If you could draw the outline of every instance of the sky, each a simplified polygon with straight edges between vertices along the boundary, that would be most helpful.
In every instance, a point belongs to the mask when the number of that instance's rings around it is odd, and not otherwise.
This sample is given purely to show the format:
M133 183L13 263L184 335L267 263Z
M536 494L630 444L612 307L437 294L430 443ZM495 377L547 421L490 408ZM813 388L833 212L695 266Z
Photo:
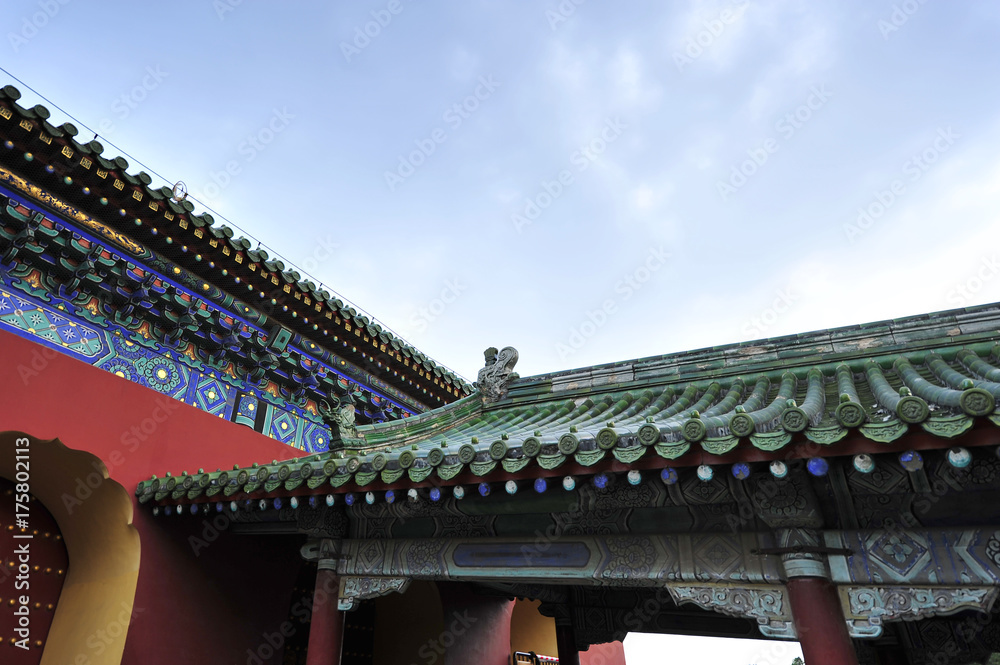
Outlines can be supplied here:
M607 2L592 0L420 2L409 0L273 3L245 0L208 0L155 3L71 0L5 0L0 65L76 118L83 139L96 132L110 155L126 153L135 170L153 171L155 185L183 181L198 203L348 300L439 362L474 381L486 347L516 346L521 376L1000 301L996 240L1000 193L999 4L926 0ZM0 81L19 86L29 106L41 99L0 71ZM714 658L718 665L752 663L745 654Z

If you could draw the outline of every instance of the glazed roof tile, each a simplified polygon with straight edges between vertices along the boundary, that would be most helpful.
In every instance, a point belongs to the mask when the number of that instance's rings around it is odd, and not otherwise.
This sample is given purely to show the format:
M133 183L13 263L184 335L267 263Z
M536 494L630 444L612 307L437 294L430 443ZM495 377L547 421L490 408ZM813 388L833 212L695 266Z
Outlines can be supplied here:
M241 471L205 475L206 492L176 493L157 480L143 482L137 490L141 500L174 501L206 500L215 495L330 491L374 487L381 488L515 478L527 474L550 475L564 469L650 468L730 461L835 454L839 442L853 440L876 451L912 432L922 432L946 448L974 429L1000 427L996 406L1000 393L1000 305L978 307L597 366L515 380L502 400L486 404L479 394L409 419L359 427L344 451Z
M7 136L9 145L30 143L36 153L47 149L62 160L50 186L54 193L61 194L60 189L79 188L79 183L70 184L75 179L88 184L96 195L89 198L94 203L101 195L103 206L87 211L116 225L122 224L116 215L101 215L102 211L120 209L127 221L134 217L141 224L150 217L151 236L141 240L148 244L171 243L169 236L156 231L155 224L177 230L167 231L201 253L210 254L209 241L224 242L232 251L216 260L234 274L240 272L246 284L253 275L247 274L242 255L246 255L252 264L266 266L268 272L280 276L281 285L263 284L261 288L274 291L275 297L308 296L346 322L358 328L407 359L415 359L421 368L451 388L445 401L471 392L471 386L455 373L435 362L334 295L303 278L299 272L261 249L251 249L255 244L250 240L236 235L233 229L217 222L210 213L194 214L194 204L187 200L175 200L169 187L152 188L152 177L144 172L128 174L129 162L123 157L106 158L103 145L98 140L78 141L79 128L69 122L56 126L47 121L52 116L45 106L24 107L17 103L21 96L16 87L8 85L0 89L0 132ZM300 318L290 324L307 336L314 333ZM84 160L114 177L98 176ZM74 176L64 183L62 174L70 171ZM317 336L316 343L324 344L325 340ZM119 179L124 185L119 188L114 183ZM232 291L228 285L218 284L222 288ZM236 288L234 295L246 293ZM210 281L219 281L212 277L205 277Z

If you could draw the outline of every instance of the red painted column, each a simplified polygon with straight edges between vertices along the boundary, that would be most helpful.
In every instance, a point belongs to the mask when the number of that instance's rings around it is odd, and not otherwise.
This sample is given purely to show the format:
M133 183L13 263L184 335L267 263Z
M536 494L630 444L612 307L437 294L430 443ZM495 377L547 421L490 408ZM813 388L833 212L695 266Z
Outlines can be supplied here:
M834 585L828 580L821 577L806 576L790 577L786 585L794 623L805 661L809 665L858 665L856 654L848 632L841 604Z
M579 652L579 656L581 665L626 665L625 655L622 641L617 641L600 644L593 644L585 651Z
M556 623L556 637L559 665L580 665L580 656L575 644L573 630L571 625L564 625Z
M317 573L316 584L314 592L312 614L308 644L306 665L340 665L344 628L344 613L338 610L338 602L339 580L335 570L320 567Z
M467 583L439 582L438 587L442 604L444 623L444 632L434 638L434 650L439 646L444 649L444 665L508 665L510 658L510 625L514 602L505 598L475 594Z

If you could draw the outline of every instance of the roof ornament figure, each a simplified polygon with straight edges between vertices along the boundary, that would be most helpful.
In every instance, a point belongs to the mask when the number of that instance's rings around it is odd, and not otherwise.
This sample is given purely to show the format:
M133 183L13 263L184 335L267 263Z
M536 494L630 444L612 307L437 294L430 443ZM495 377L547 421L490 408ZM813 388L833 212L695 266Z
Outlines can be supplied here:
M329 400L320 400L318 406L319 414L333 430L334 441L345 438L355 438L357 434L355 422L356 408L353 394L349 391L341 396L332 392L328 396Z
M504 397L511 382L519 376L512 371L518 360L518 351L512 347L506 347L499 351L494 347L489 347L484 353L486 366L478 372L477 381L474 386L481 394L484 404L488 404L498 401Z

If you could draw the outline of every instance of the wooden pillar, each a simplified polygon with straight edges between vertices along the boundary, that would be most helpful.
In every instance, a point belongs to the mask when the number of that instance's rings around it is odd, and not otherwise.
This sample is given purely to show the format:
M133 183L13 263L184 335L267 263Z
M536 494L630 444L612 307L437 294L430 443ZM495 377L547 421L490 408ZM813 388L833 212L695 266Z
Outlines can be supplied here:
M858 665L857 657L847 630L846 622L836 588L828 579L816 576L797 576L788 578L786 586L794 623L805 661L809 665Z
M846 620L836 587L831 581L821 534L816 529L801 527L779 529L776 533L778 543L784 551L781 557L786 579L786 591L797 636L802 649L804 660L809 665L858 665L858 658L852 641L848 633Z
M335 570L325 568L320 566L317 575L313 599L312 613L308 643L306 665L340 665L344 630L344 613L338 610L339 580Z
M470 585L456 582L437 582L442 604L445 631L435 638L431 649L435 651L440 647L444 655L444 665L508 665L510 658L510 623L515 601L500 597L474 594Z
M580 656L575 644L575 638L572 626L556 623L556 637L559 665L580 665Z

